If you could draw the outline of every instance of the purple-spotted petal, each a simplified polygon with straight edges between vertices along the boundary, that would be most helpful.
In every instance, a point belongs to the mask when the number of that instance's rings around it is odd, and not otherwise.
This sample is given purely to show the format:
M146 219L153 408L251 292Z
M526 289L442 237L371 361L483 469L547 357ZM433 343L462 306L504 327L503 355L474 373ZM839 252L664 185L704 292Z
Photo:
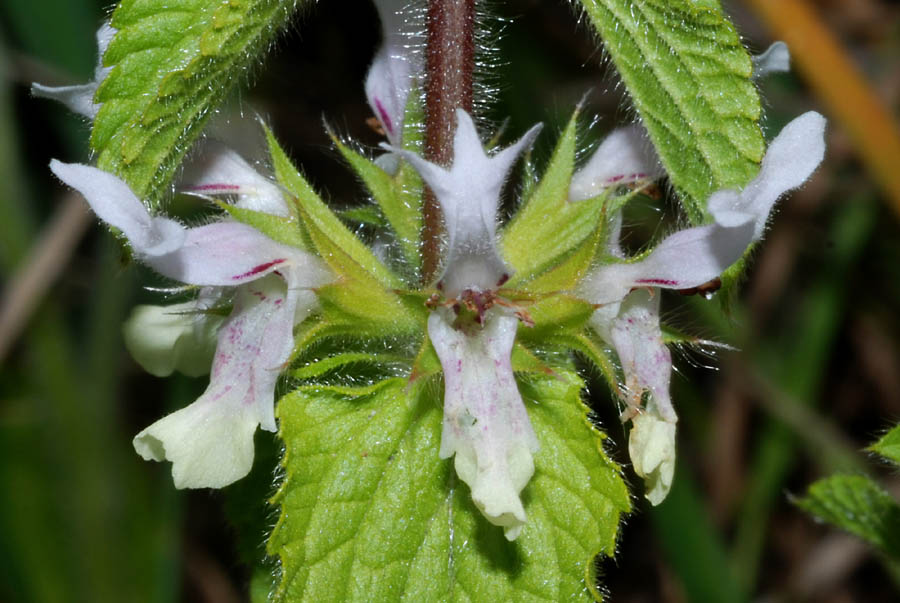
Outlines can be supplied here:
M678 231L666 238L644 259L636 262L607 264L599 267L584 279L581 285L582 295L593 303L606 304L620 301L633 289L642 287L684 289L701 285L718 276L743 254L752 237L752 223L740 227L724 228L715 224Z
M321 263L313 255L298 249L277 243L248 225L236 222L217 222L187 230L183 245L174 251L165 255L143 258L145 262L162 275L184 283L202 286L234 286L261 278L272 272L279 272L291 267L298 267L316 271L321 271Z
M100 84L111 69L103 66L103 57L116 31L107 21L98 30L96 34L98 49L98 58L93 80L85 84L78 85L54 87L33 83L31 89L34 96L55 100L62 103L75 113L93 120L100 108L99 104L94 103L94 97Z
M620 361L625 380L621 393L626 409L623 417L632 419L632 429L629 435L629 453L635 472L645 480L645 496L656 506L665 498L671 486L675 460L675 435L677 418L672 405L669 390L672 366L671 355L663 340L659 320L659 292L646 289L639 289L632 292L620 303L613 303L600 307L591 318L591 326L615 351ZM644 393L650 394L644 403Z
M615 349L625 377L624 394L629 397L628 403L635 407L639 406L643 392L649 392L660 416L666 420L674 423L677 419L670 398L669 387L672 365L670 352L663 341L659 318L659 293L646 289L639 289L632 292L621 302L615 315L610 317L600 309L591 318L592 327Z
M510 358L518 323L517 318L493 312L487 315L483 328L473 324L466 331L453 328L453 313L439 309L431 314L428 321L428 334L442 365L445 383L443 426L440 451L440 458L455 456L455 468L460 478L470 486L473 500L488 521L504 528L506 538L510 540L517 538L527 520L519 495L534 473L533 454L540 448L514 379Z
M312 255L301 250L277 243L246 224L226 221L188 229L166 217L153 217L125 183L113 175L93 167L79 164L66 164L53 160L50 167L60 179L82 193L97 215L104 221L122 231L140 259L165 276L187 284L202 286L235 286L264 277L269 273L295 268L308 271L318 279L325 278L321 263Z
M612 186L659 179L663 174L660 162L644 128L638 125L634 125L614 130L608 135L583 167L574 173L569 190L569 201L578 201L597 196Z
M490 290L511 274L498 250L496 238L497 212L501 189L513 164L521 152L531 145L542 126L536 125L514 144L489 157L485 152L471 117L464 110L457 110L458 123L454 139L454 155L452 167L447 169L427 161L413 153L395 148L391 148L412 164L435 194L443 212L447 236L444 270L440 280L448 297L455 297L465 289Z

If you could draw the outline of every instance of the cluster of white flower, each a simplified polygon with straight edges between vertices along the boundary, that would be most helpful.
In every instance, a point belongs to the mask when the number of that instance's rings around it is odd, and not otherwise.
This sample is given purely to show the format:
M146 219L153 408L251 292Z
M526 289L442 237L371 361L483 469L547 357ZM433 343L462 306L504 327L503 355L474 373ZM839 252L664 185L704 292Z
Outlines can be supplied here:
M197 401L149 426L134 439L135 448L146 459L172 461L176 487L222 487L248 474L252 463L254 429L275 430L274 387L294 347L293 328L317 307L316 290L336 277L314 253L278 243L246 224L226 218L192 229L162 215L153 216L122 180L97 168L54 161L50 168L64 182L81 192L99 217L126 236L137 258L164 276L200 290L195 301L166 308L143 307L126 329L134 356L157 375L177 369L199 374L198 355L184 349L217 335L209 388ZM427 334L439 358L444 374L444 416L440 458L454 457L457 475L470 486L474 502L489 521L504 528L507 539L516 539L527 519L519 495L534 473L533 455L540 447L516 384L510 357L522 316L502 301L501 287L513 274L497 242L497 212L501 190L515 161L541 131L537 125L512 145L488 156L470 115L458 110L452 165L438 166L400 147L408 95L423 68L407 42L401 1L376 0L384 30L384 42L366 79L367 98L388 139L389 164L404 159L416 169L441 204L446 232L443 262L436 286L443 297L428 317ZM717 191L706 203L714 222L672 233L639 258L627 258L618 245L621 216L614 217L605 258L585 276L573 294L595 307L589 326L618 356L624 377L621 392L633 425L628 446L635 472L647 481L647 498L660 503L670 488L674 468L676 415L669 396L671 361L659 324L660 289L691 289L717 278L762 236L772 208L782 194L803 184L824 155L824 118L810 112L789 123L770 145L757 178L741 191ZM613 131L571 180L568 203L582 203L623 184L645 184L663 176L662 168L639 125ZM180 186L184 190L233 199L238 206L289 218L293 211L279 188L227 148L209 144L203 161ZM36 93L60 99L88 117L95 116L94 84L63 89L34 88ZM205 311L223 300L234 308L225 320ZM114 30L104 25L98 35L102 51ZM757 63L760 71L777 68L771 58ZM779 47L775 59L786 59ZM98 65L97 79L106 71Z

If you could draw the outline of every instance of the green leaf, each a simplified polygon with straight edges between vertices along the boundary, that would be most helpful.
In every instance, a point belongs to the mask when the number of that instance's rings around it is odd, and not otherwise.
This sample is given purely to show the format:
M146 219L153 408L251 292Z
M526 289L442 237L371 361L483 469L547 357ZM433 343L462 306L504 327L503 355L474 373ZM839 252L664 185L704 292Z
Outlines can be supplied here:
M868 477L860 475L842 475L838 474L818 481L811 485L806 496L795 502L799 507L829 523L855 534L895 558L900 558L900 505L887 493Z
M246 224L254 228L276 242L306 250L308 246L303 234L302 228L297 218L287 218L263 212L238 207L229 203L220 202L216 204L238 221Z
M581 383L571 372L561 371L552 377L530 377L519 384L542 448L535 456L536 474L522 494L529 520L517 542L506 542L501 528L488 524L473 505L468 488L457 479L450 460L438 459L442 418L439 381L421 379L410 385L406 379L391 379L371 386L363 396L351 397L329 388L303 387L284 397L277 407L285 446L285 482L273 501L279 505L281 514L268 545L269 554L280 557L282 573L276 601L526 601L591 600L598 597L593 556L613 554L619 517L629 510L629 498L617 466L604 455L601 436L588 422L579 395Z
M887 459L896 465L900 465L900 424L895 426L877 442L867 449Z
M94 122L91 143L98 156L98 166L123 178L139 197L157 200L163 193L176 167L218 104L222 102L233 85L244 78L249 68L259 62L296 7L306 3L287 0L123 0L113 14L111 22L118 31L104 57L104 64L113 69L100 86L95 97L102 106Z
M364 281L374 280L383 286L395 288L400 287L400 282L374 255L369 248L350 231L321 199L304 177L298 171L279 144L270 129L265 130L276 178L295 198L298 208L316 248L329 266L339 274Z
M421 254L419 249L420 233L422 227L421 208L421 194L411 195L402 183L403 171L398 171L397 176L391 176L371 160L348 147L332 134L332 138L340 153L364 183L392 228L407 263L418 269L421 262Z
M364 205L345 209L340 211L340 215L343 220L347 222L363 224L378 227L384 227L389 225L381 211L377 206L369 205Z
M549 269L558 265L596 231L601 222L605 199L598 197L574 203L568 201L568 193L574 168L577 110L571 118L557 145L543 178L503 232L501 241L504 257L515 271L507 287L528 287L528 283Z
M517 334L522 341L534 342L538 347L547 338L566 331L575 336L583 330L595 309L593 305L571 295L558 294L546 297L528 308L528 313L534 322L534 326L530 328L520 328Z
M724 14L717 0L581 0L591 22L603 41L622 78L691 219L696 222L702 221L708 196L714 191L725 188L742 188L756 175L765 147L758 122L761 110L757 91L750 79L752 67L750 58L733 26Z
M292 376L299 379L313 379L347 367L351 365L368 364L394 364L402 366L408 366L409 362L405 357L397 355L381 354L375 354L364 352L349 352L332 355L310 362L292 372Z
M558 259L559 263L532 279L512 279L513 285L519 284L526 292L534 294L552 293L574 289L591 266L600 249L603 239L604 229L597 225L593 235L584 241L576 248Z

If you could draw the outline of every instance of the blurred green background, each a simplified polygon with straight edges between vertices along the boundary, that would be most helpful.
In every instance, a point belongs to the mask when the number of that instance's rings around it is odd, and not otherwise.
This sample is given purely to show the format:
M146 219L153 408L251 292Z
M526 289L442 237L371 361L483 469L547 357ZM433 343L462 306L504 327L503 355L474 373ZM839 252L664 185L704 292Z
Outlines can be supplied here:
M641 498L622 528L619 555L602 566L611 602L897 601L898 576L858 540L812 521L789 502L815 479L838 469L871 474L896 495L900 480L858 451L900 417L900 200L887 181L873 177L871 156L889 152L840 116L859 114L876 120L863 106L840 109L813 82L817 57L801 57L805 75L777 75L761 81L769 137L800 112L815 108L830 117L827 160L808 185L783 203L764 244L758 250L739 300L726 317L714 299L664 297L664 316L683 331L741 349L735 353L702 346L679 349L673 388L680 421L678 475L668 501L653 510ZM228 501L247 493L248 485L219 492L176 492L166 466L142 462L129 440L154 419L191 401L205 386L204 379L156 379L142 373L123 349L120 326L134 303L162 300L144 287L160 284L146 270L123 262L121 248L47 171L48 159L85 160L89 126L55 103L29 97L30 81L59 85L89 80L95 62L94 32L110 6L90 0L4 0L0 6L0 385L0 602L239 601L247 599L251 573L241 560L263 556L264 533L246 529L239 540L226 518ZM321 127L323 117L339 131L374 147L379 137L368 128L362 81L378 40L375 12L365 2L352 3L358 14L348 23L347 3L321 1L282 38L269 61L225 113L266 117L320 190L339 205L362 197ZM508 116L513 134L541 120L557 133L582 94L593 88L588 112L598 116L586 142L633 117L612 69L564 2L520 0L493 3L497 70L485 82L495 102L486 111L498 123ZM895 114L900 102L900 6L885 0L820 0L809 4L868 83L870 93ZM777 25L760 19L756 1L725 3L754 52L766 48ZM594 404L613 441L615 458L627 464L624 433L603 383L590 383ZM628 218L635 237L652 235L662 214L647 203ZM257 460L256 493L272 489L272 463ZM537 159L548 157L554 137L544 134L536 150ZM890 120L874 127L896 140L896 126ZM252 525L270 524L272 514L261 508ZM625 469L637 494L641 482Z

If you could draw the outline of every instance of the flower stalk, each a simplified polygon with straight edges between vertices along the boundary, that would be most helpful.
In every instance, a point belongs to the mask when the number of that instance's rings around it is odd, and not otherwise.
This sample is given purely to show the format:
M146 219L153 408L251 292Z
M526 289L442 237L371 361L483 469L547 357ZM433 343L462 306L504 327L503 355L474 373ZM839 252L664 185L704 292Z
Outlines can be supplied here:
M453 140L456 127L456 109L462 109L471 114L473 99L475 0L429 0L426 24L427 30L425 96L425 158L438 165L447 166L453 157ZM441 211L433 192L428 188L424 200L422 240L423 264L423 281L428 284L436 275L439 265L440 253Z

